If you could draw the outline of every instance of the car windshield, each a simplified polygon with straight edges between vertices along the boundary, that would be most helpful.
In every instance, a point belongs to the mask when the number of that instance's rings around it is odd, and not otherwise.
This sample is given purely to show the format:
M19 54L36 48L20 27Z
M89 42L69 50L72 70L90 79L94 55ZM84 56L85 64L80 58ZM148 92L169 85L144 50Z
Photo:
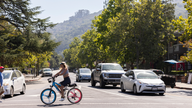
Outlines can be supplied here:
M123 68L119 65L103 65L102 70L123 70Z
M141 72L137 74L137 79L158 79L158 77L155 73L151 72Z
M44 71L51 71L51 69L44 69Z
M91 73L91 71L87 69L88 70L81 70L80 73Z
M2 73L3 75L3 79L9 79L9 78L11 74L11 72L6 72Z

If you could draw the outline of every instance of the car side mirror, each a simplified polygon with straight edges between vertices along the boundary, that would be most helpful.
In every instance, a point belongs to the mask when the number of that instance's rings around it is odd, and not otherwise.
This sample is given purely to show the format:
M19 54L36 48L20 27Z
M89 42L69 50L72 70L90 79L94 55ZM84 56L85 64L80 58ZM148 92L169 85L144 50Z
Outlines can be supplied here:
M161 76L158 76L159 79L161 79Z
M97 71L101 71L101 69L99 68L96 69Z
M17 79L17 77L13 77L13 81Z
M133 76L129 76L129 78L134 79Z

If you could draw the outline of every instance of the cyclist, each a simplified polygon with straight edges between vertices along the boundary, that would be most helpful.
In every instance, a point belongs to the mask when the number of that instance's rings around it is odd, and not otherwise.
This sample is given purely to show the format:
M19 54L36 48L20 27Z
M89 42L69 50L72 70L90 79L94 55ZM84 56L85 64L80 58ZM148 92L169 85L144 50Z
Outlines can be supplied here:
M61 86L57 85L57 86L60 90L61 97L60 101L64 101L65 100L63 88L66 86L68 86L66 85L71 83L71 81L69 77L69 72L67 66L65 62L61 62L63 63L60 63L60 67L63 68L56 74L53 76L56 77L62 75L64 78L64 80L60 82Z

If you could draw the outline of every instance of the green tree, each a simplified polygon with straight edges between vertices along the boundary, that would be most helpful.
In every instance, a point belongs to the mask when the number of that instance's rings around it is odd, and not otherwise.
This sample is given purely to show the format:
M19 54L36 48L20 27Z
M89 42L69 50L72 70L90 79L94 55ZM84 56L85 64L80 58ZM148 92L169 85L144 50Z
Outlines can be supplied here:
M185 7L188 12L188 16L187 19L186 19L181 16L180 15L179 19L175 20L173 20L175 30L179 30L178 31L183 33L182 36L179 37L182 42L184 42L185 40L184 47L186 47L191 48L192 44L191 40L192 36L192 26L191 28L192 22L192 1L190 0L183 0L183 3L186 3ZM179 59L190 62L192 63L192 56L191 58L192 51L188 51L186 55L180 57L182 58Z
M69 49L65 49L63 52L64 57L64 61L66 61L66 62L70 67L75 68L79 68L81 66L79 61L78 60L77 55L79 51L78 47L81 42L81 40L79 38L75 37L69 46Z

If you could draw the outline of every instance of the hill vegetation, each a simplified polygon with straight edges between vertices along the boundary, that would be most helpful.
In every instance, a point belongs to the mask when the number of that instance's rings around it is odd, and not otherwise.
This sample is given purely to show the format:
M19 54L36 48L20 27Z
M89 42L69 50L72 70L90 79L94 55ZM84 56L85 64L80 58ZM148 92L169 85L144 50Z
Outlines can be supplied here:
M75 15L70 17L69 20L62 22L64 23L59 23L52 29L50 29L46 30L52 34L52 38L56 40L57 42L60 41L61 41L61 45L57 47L55 51L59 54L62 55L63 51L64 50L69 48L69 44L72 42L74 37L79 37L83 34L89 29L91 29L92 20L94 20L94 17L100 15L102 11L97 12L90 14L89 10L79 10L79 11L75 13ZM185 4L181 1L183 0L173 0L172 2L178 5L175 6L175 16L178 17L182 15L185 18L187 18L187 12L184 7Z
M74 37L79 37L83 34L89 29L91 29L92 19L93 21L94 17L99 15L100 13L101 15L101 11L94 13L90 14L89 10L80 10L74 14L76 15L71 17L70 16L69 20L65 21L62 23L57 24L53 29L46 30L52 34L52 38L56 40L57 42L60 41L61 41L61 45L57 47L55 51L59 54L62 55L63 50L69 48L69 45L72 41Z

